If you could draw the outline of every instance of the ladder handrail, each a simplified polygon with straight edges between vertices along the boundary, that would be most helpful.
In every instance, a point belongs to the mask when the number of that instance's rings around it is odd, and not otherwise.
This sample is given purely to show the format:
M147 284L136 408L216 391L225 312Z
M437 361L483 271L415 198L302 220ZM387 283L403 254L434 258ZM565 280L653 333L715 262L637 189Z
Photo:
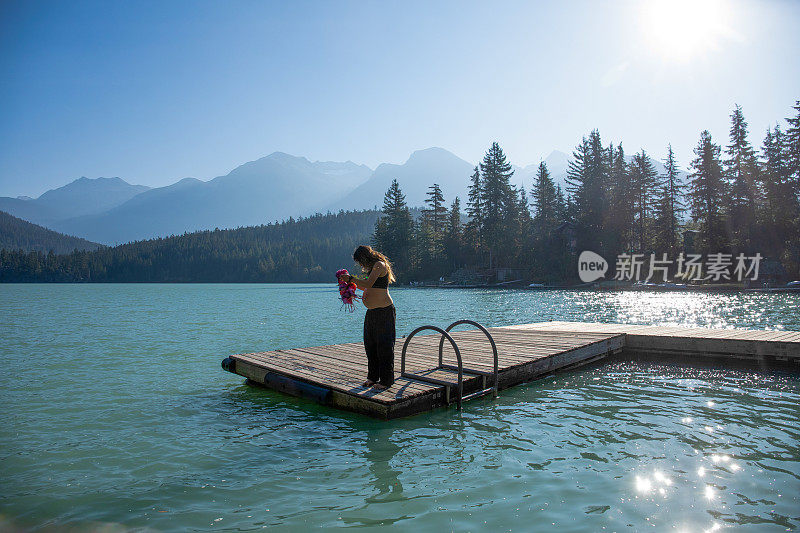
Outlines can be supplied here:
M472 320L464 319L451 323L445 330L445 332L450 332L455 326L466 324L474 326L480 329L487 337L491 345L493 352L493 361L494 365L493 370L494 376L493 391L493 395L496 399L498 395L498 377L499 363L498 352L495 341L489 331L482 325ZM439 344L439 366L443 366L443 349L445 337L443 335ZM461 361L460 354L457 354L458 363L461 370ZM449 334L444 333L450 338ZM453 342L451 339L451 345Z
M414 330L407 336L402 348L401 355L401 376L407 376L405 369L405 360L407 348L412 338L421 331L426 330L432 330L438 332L442 335L440 343L440 354L445 338L450 342L455 352L458 364L458 384L457 407L460 411L461 407L461 402L463 395L463 374L462 361L459 349L455 341L447 331L435 326L429 325L425 325L419 327Z

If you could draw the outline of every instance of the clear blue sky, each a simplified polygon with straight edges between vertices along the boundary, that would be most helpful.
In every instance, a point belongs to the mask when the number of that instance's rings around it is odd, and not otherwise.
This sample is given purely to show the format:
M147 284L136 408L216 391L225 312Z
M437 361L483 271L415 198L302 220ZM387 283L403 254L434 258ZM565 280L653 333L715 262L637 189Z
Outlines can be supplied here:
M404 161L413 150L439 145L470 161L477 161L492 142L497 139L515 165L534 163L554 149L568 152L593 128L599 129L605 143L622 141L629 154L641 148L661 159L670 141L683 165L689 162L701 130L708 128L718 142L726 143L731 109L739 102L751 127L751 141L759 147L767 127L791 114L791 106L800 96L800 2L792 0L677 0L673 2L607 1L435 2L99 1L41 2L4 0L0 5L0 195L36 195L79 177L119 176L131 182L158 187L188 176L207 179L226 173L236 166L278 150L318 160L350 160L371 165Z

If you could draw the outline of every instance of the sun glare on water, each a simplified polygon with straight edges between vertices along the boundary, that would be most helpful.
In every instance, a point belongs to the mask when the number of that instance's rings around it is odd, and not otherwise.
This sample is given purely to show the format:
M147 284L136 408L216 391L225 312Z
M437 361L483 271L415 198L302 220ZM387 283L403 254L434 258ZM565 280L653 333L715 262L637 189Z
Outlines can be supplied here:
M726 0L651 0L643 3L642 30L654 53L669 61L683 62L690 60L700 54L719 49L724 39L733 35L730 25L732 7Z

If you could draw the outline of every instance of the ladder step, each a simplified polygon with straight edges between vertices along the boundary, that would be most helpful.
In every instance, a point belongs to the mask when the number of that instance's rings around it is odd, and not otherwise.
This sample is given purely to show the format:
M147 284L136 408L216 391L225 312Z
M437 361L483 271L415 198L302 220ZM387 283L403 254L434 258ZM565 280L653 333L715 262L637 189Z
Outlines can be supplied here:
M439 385L447 387L457 387L457 382L446 381L417 374L407 372L400 375L403 377L425 382L436 385Z
M462 372L465 374L473 374L482 376L493 377L495 372L491 371L487 371L471 368L466 367L462 367ZM450 370L457 371L458 367L455 365L448 364L444 363L446 364L442 364L440 368L445 368Z
M463 396L462 401L466 401L481 397L493 393L494 389L490 387L485 389L474 392L467 395Z

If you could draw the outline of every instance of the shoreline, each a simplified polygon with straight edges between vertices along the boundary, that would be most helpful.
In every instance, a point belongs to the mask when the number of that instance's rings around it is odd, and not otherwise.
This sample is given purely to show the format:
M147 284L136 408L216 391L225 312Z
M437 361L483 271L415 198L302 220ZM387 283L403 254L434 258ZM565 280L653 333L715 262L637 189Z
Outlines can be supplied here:
M741 286L722 284L661 286L657 285L637 285L633 284L617 285L596 283L558 286L541 286L531 287L526 285L510 284L472 284L468 285L450 284L421 283L413 285L405 283L392 285L391 289L476 289L513 290L537 292L548 291L586 291L609 292L625 291L638 292L698 292L721 293L800 293L800 286L791 286L748 288ZM176 280L164 281L0 281L0 286L23 285L310 285L334 285L327 281L297 281L275 282L241 281L180 281Z
M594 284L563 286L548 286L538 287L503 285L451 285L421 284L417 285L402 285L401 288L424 289L485 289L508 290L543 291L574 290L606 291L610 292L619 291L646 292L739 292L762 293L795 293L800 294L800 287L747 288L738 286L722 285L693 285L670 287L641 285L601 286Z

